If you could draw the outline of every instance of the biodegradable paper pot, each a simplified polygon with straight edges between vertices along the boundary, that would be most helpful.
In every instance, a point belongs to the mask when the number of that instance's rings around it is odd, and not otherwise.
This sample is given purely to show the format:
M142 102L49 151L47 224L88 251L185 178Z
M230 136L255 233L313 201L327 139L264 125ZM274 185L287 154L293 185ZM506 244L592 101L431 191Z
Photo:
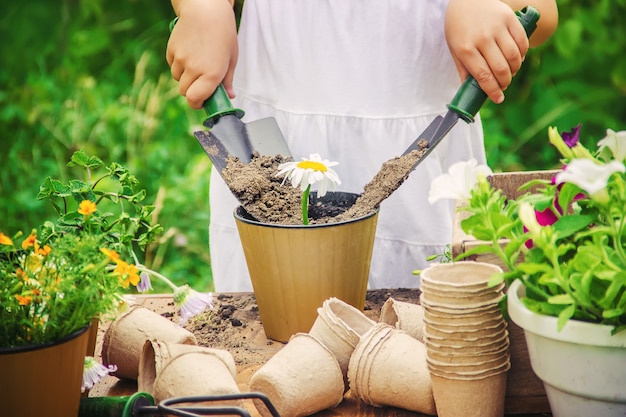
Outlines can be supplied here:
M366 333L352 355L349 368L349 379L353 394L368 404L376 406L392 406L427 414L435 414L435 406L432 390L430 376L426 359L427 354L425 346L418 340L406 333L383 323L379 323Z
M445 378L436 375L432 375L433 392L436 403L437 417L502 417L504 413L504 404L506 388L507 373L501 373L480 379L464 380Z
M433 286L451 287L461 289L466 289L470 291L475 291L486 288L488 282L493 275L497 273L502 273L502 269L495 265L483 262L467 261L435 264L423 270L420 275L420 280Z
M250 389L267 395L281 417L294 417L311 415L321 410L337 406L343 400L344 382L340 367L332 352L319 341L310 335L304 333L300 333L293 336L284 348L278 351L273 357L254 373L250 381ZM254 400L260 414L266 417L270 415L266 407Z
M490 352L469 353L461 350L454 351L452 352L440 351L431 347L428 348L428 358L432 363L447 364L464 364L481 363L487 361L491 361L500 358L504 355L508 355L509 345L504 345Z
M399 301L389 298L382 307L379 321L390 325L396 328L404 331L423 343L424 314L424 310L422 306L417 304Z
M443 339L453 341L451 340L470 341L493 340L497 340L505 333L507 326L507 322L503 320L503 321L495 325L488 326L486 325L481 328L468 330L462 328L448 329L444 329L434 325L426 324L427 331L431 340Z
M499 301L503 298L503 293L490 294L490 296L482 299L465 298L463 299L455 299L444 297L438 297L432 294L425 292L423 292L420 297L420 301L423 306L433 309L442 309L442 311L447 311L444 309L453 309L461 311L472 311L475 309L479 309L488 308L492 306L497 306Z
M222 360L231 374L232 378L236 378L236 365L231 353L225 350L211 348L193 345L169 343L157 340L146 341L140 358L138 380L138 390L144 392L154 395L154 388L155 382L164 367L172 360L181 354L193 352L204 352L213 354Z
M58 417L77 416L81 395L80 391L86 350L89 336L88 327L86 328L53 343L42 345L0 349L0 413L4 416L35 417L43 416L50 417Z
M207 396L229 394L235 394L240 392L231 368L233 360L225 361L223 355L207 350L196 350L198 351L183 352L171 358L162 368L156 376L153 387L153 394L157 402L170 398L194 396Z
M153 339L174 343L196 345L197 341L192 333L160 315L144 307L135 306L111 323L104 336L102 350L102 360L105 365L114 364L118 368L114 375L122 378L137 379L140 359L145 342Z
M327 298L336 297L360 310L364 307L372 252L378 215L377 212L352 220L338 223L303 225L281 225L261 223L251 218L240 206L234 213L263 326L267 337L284 343L297 332L309 332L317 316L317 310ZM356 194L333 192L318 201L334 201L353 202L358 198Z
M473 364L448 364L429 359L427 360L428 366L431 371L435 370L453 375L457 375L462 377L466 376L469 377L484 374L485 372L498 370L503 371L508 370L510 366L510 358L507 351L494 359L475 363Z
M489 287L487 283L479 283L471 285L449 285L452 283L443 282L421 281L420 284L420 288L423 292L425 290L431 292L438 293L441 295L470 294L479 294L487 292L491 293L501 291L503 291L505 287L505 283L503 282L493 287ZM456 282L451 284L457 284Z
M422 288L422 293L423 297L427 297L431 304L453 307L469 307L471 308L496 302L502 298L503 294L501 291L486 291L479 293L465 293L462 291L455 293L448 293Z
M478 316L470 318L471 320L465 317L459 317L459 315L451 315L446 317L429 315L428 317L424 317L424 323L432 328L435 327L440 330L451 331L455 330L462 331L473 331L482 329L495 327L506 322L501 314L493 315L494 316L489 315L485 318Z
M347 374L349 361L352 354L362 335L363 335L376 324L373 320L369 319L362 311L334 297L327 300L323 303L322 307L318 308L318 315L309 333L309 334L317 339L334 354L339 364L343 374L347 391L348 383Z

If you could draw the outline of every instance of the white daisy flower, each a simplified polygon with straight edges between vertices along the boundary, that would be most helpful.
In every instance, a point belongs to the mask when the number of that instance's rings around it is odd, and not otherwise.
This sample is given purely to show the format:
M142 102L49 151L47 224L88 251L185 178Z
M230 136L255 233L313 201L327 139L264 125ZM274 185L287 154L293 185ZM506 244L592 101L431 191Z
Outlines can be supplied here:
M275 175L278 177L284 175L283 183L289 179L294 188L299 186L302 192L306 191L308 187L318 183L318 196L321 197L325 195L329 187L332 190L341 183L337 174L331 167L337 165L339 162L332 162L322 159L319 154L314 153L310 155L309 159L304 158L299 162L288 162L278 165L279 172Z
M86 356L84 361L84 365L82 381L81 392L85 392L85 390L90 389L102 378L113 372L117 371L117 366L113 365L105 366L99 362L95 360L95 358L90 356Z
M206 307L213 308L213 293L200 293L194 290L187 285L183 285L175 290L173 296L175 303L180 309L179 316L180 314L180 324L183 325L192 317L204 311Z

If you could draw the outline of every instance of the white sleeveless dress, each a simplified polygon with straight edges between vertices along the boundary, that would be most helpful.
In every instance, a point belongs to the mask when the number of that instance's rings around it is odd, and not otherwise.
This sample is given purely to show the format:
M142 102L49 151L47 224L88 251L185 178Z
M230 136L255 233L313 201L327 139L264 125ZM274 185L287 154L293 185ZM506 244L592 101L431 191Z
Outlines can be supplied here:
M365 184L371 180L385 161L402 154L434 117L447 111L446 106L461 84L444 37L444 17L447 0L342 0L246 0L239 33L239 57L234 84L237 96L233 103L246 111L244 122L270 116L276 118L296 160L316 152L326 159L339 162L335 169L342 182L339 191L361 193ZM427 266L426 257L443 252L445 245L451 242L453 210L452 203L442 201L432 205L426 200L431 180L456 162L475 158L482 164L485 160L480 120L473 124L458 123L443 141L418 167L404 184L381 205L369 281L370 288L413 288L419 286L419 278L411 272ZM233 217L237 202L215 170L211 175L210 208L210 247L216 292L253 291Z

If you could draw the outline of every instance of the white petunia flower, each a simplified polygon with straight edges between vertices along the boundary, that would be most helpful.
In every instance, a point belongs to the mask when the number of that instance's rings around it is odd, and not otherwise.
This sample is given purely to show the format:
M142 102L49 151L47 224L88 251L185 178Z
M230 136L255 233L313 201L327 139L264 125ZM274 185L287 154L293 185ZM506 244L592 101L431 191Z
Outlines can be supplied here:
M338 165L338 162L331 162L327 160L323 160L319 154L311 154L309 159L304 158L299 162L289 162L283 163L278 166L279 172L275 175L278 177L284 175L283 184L286 180L290 180L294 188L299 186L303 193L310 185L318 184L318 196L321 197L325 195L329 187L334 190L337 185L341 184L338 175L330 167Z
M173 296L175 303L180 309L179 316L180 314L180 324L183 325L192 317L204 311L206 307L213 308L213 293L200 293L194 290L187 285L183 285L175 290Z
M576 185L586 192L591 196L606 188L608 180L612 174L618 172L623 173L626 169L623 163L619 161L612 161L608 164L602 165L596 163L592 160L588 159L574 159L568 163L565 169L556 175L556 184L567 182Z
M616 132L608 128L606 137L599 141L598 144L599 149L601 152L604 148L608 148L611 152L615 160L620 161L624 161L626 158L626 131L622 131Z
M102 378L113 372L117 371L117 366L113 365L110 365L107 367L103 365L94 358L90 356L86 356L84 362L83 376L82 381L81 392L85 392L85 390L90 389Z
M464 200L469 198L471 191L478 181L479 176L487 176L492 174L492 170L487 165L478 165L477 160L472 158L468 161L455 163L449 169L447 174L443 174L432 180L428 200L432 204L441 199L455 199Z

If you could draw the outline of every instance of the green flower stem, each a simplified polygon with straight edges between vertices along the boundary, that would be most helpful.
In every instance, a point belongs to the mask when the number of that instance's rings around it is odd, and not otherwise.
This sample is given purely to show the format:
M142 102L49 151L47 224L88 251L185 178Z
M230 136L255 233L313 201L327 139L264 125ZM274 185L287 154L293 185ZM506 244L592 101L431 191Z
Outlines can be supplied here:
M174 290L177 290L179 287L173 283L173 282L163 275L148 268L141 264L137 263L136 266L139 271L146 272L157 277Z
M107 175L103 175L95 181L91 188L92 190L96 190L95 189L100 182L106 178L110 177L111 175L109 174L105 174ZM91 175L91 173L89 168L87 168L88 176L88 181L90 181Z
M308 210L309 201L309 197L311 185L309 184L304 192L303 191L301 203L302 211L302 221L304 225L308 225L309 223Z

